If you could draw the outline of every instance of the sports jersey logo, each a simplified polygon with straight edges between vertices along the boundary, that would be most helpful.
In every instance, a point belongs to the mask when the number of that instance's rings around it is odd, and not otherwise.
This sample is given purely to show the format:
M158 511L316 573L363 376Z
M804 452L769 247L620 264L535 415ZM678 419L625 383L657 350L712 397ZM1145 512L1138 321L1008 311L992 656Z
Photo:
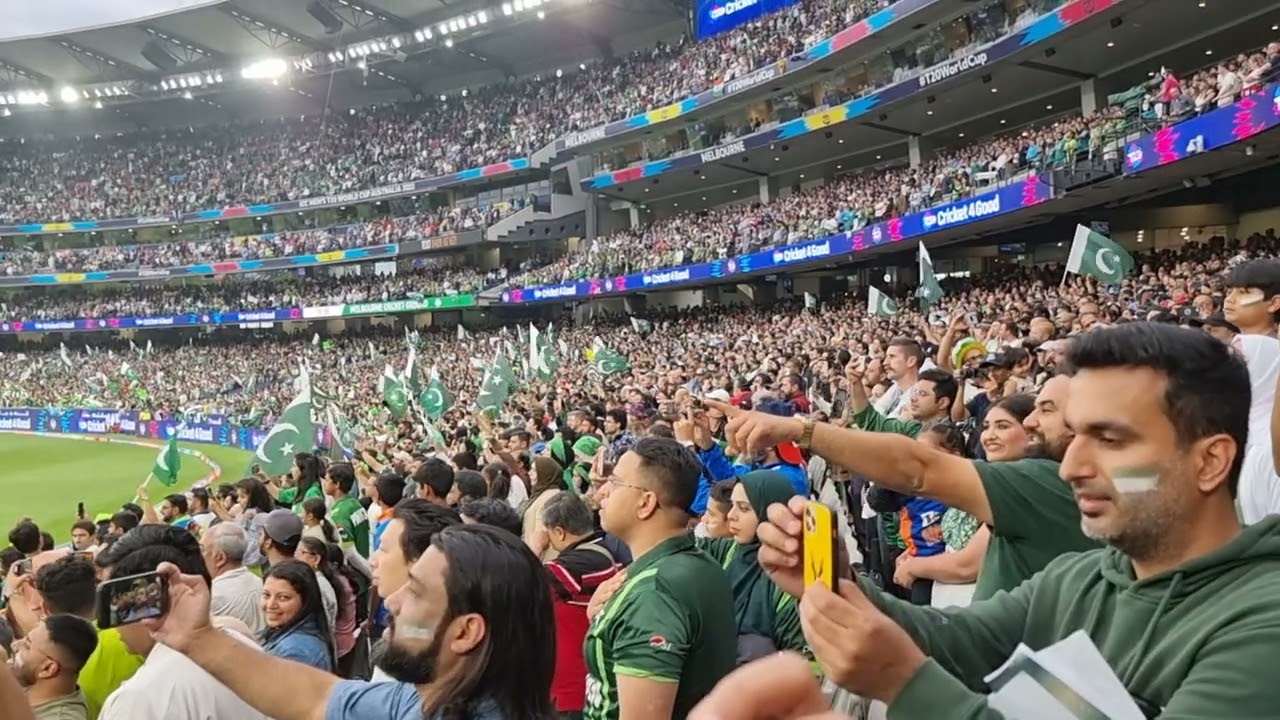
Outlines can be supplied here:
M654 635L648 640L650 647L658 650L669 651L673 650L671 643L662 636L658 635Z

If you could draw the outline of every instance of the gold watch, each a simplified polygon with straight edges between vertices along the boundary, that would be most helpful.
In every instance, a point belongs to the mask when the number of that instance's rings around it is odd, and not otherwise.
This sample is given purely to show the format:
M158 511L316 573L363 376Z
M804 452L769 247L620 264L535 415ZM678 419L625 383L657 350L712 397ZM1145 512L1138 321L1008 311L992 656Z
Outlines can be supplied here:
M815 421L808 419L804 419L802 433L796 444L799 448L809 450L811 446L816 425Z

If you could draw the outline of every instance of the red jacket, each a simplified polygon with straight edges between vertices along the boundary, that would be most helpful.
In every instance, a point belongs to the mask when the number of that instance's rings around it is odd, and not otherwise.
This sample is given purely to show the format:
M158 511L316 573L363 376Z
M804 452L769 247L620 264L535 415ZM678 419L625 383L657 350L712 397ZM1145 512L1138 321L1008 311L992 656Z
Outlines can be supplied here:
M558 712L581 712L584 708L586 668L583 652L584 641L590 624L586 612L588 602L597 587L621 570L621 566L602 543L603 533L597 533L568 548L554 560L544 563L550 574L556 630L556 663L551 692L552 698Z

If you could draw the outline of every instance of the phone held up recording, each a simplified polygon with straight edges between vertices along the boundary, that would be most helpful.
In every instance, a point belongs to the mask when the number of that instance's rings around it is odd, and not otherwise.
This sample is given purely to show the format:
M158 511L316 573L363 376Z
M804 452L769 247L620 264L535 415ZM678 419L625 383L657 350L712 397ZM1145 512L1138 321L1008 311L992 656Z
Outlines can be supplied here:
M169 609L169 591L167 578L156 572L149 572L110 580L99 584L97 591L96 613L98 629L107 629L163 616Z
M832 510L822 503L815 501L808 501L805 506L804 517L803 552L804 583L806 587L820 581L829 589L835 590L837 554L837 530Z

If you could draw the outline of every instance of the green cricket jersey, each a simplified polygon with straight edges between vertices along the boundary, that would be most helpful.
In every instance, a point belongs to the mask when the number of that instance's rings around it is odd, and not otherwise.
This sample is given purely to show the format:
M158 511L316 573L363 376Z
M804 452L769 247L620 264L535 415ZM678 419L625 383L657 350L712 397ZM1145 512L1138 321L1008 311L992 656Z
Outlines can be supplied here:
M583 646L588 674L584 713L586 720L616 719L620 713L617 680L619 675L679 684L672 718L680 720L736 665L737 639L733 595L727 576L714 560L696 547L692 536L683 535L660 543L629 566L627 580L591 623Z
M349 495L335 502L328 512L331 520L337 530L340 542L343 548L354 547L356 552L363 557L369 558L369 524L367 512L356 499Z

